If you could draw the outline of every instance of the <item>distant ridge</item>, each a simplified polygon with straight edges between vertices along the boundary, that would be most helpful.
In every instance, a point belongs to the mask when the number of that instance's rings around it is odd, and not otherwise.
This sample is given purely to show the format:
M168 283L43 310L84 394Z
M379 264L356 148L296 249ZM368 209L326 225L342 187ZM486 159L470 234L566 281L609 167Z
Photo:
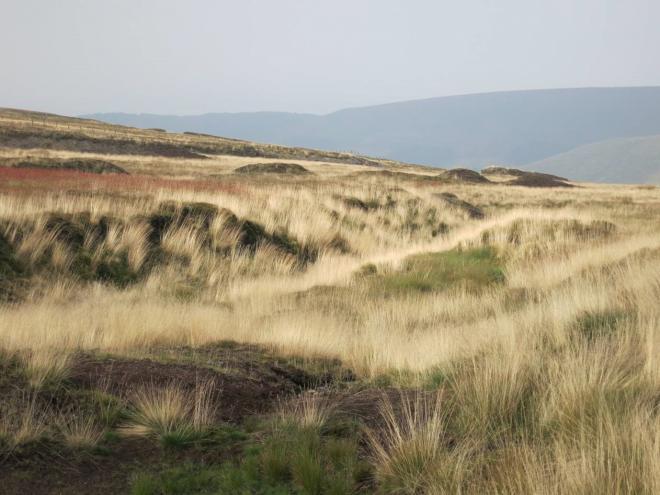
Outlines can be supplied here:
M589 154L594 163L583 163L584 151L568 153L585 145L620 139L660 135L660 87L631 87L627 88L589 88L513 91L434 98L347 109L325 115L299 114L279 112L232 113L213 113L195 116L177 116L142 114L96 114L84 116L108 122L145 128L162 128L178 132L189 131L294 146L351 151L369 155L443 167L460 166L479 169L494 162L522 168L536 169L585 180L617 182L643 182L660 173L652 155L656 148L634 140L625 144L627 160L626 170L616 166L620 159L607 160L607 152L615 153L616 142L601 148L598 154Z

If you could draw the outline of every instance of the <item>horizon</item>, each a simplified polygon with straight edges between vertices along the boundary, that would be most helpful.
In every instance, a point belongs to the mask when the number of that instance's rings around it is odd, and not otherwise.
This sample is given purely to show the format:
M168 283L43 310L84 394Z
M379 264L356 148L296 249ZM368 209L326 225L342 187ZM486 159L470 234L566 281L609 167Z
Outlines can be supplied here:
M56 4L27 0L9 3L3 14L6 23L0 34L0 51L7 75L0 84L0 106L40 110L65 115L118 112L181 115L196 115L208 113L284 112L323 115L342 109L459 95L560 88L660 86L660 66L656 63L660 41L660 3L645 0L622 3L614 0L557 1L532 5L522 0L508 0L494 5L481 0L449 4L421 0L405 6L393 0L304 4L291 0L276 3L197 0L189 3L121 0L109 4L65 0Z
M431 96L404 100L390 101L365 105L338 108L325 113L299 112L284 110L226 111L219 110L193 114L168 114L148 112L135 112L111 111L95 112L72 115L61 114L64 116L82 118L93 115L135 115L142 116L146 115L161 116L186 117L195 117L208 115L223 114L233 115L236 114L291 114L323 117L346 110L370 108L407 103L427 101L448 98L514 93L589 90L645 89L651 89L660 88L660 84L655 85L623 86L595 86L573 87L540 88L532 89L514 89L490 91L486 91L474 93L461 93L437 96ZM32 109L16 109L29 111Z

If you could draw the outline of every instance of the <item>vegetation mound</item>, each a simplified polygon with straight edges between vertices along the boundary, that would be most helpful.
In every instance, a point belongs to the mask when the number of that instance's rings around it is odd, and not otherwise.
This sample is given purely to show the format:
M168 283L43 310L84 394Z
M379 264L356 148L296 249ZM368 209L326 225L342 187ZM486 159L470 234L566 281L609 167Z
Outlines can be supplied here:
M466 201L462 200L452 193L444 192L435 194L435 196L442 200L449 207L467 214L470 219L480 219L484 218L484 213L482 209L473 205Z
M123 396L129 395L131 391L147 386L164 387L175 383L181 388L192 391L199 382L212 383L211 395L218 397L223 406L217 411L221 420L236 423L253 414L273 409L279 397L290 395L300 391L305 386L317 383L317 379L304 371L289 365L269 362L256 352L249 349L235 347L229 348L215 348L208 356L217 363L231 363L233 373L223 373L210 368L180 363L163 363L149 359L102 359L91 357L85 357L76 362L71 371L70 382L77 387L96 389L103 388L114 395Z
M169 142L159 141L145 141L136 139L108 137L95 137L79 133L48 129L6 129L2 128L3 146L21 149L32 149L39 148L70 151L109 154L136 155L148 155L175 158L191 158L202 159L206 158L202 149L191 151L191 147Z
M444 171L440 176L456 181L472 183L484 184L492 182L478 172L469 169L461 168L456 168L450 170Z
M24 268L20 262L16 257L13 248L0 233L0 301L15 300L17 288L16 282L23 274Z
M517 177L524 177L533 174L546 177L551 178L562 181L566 181L569 179L555 175L543 173L520 170L520 169L498 166L490 166L482 169L481 173L484 175L495 175Z
M570 188L575 186L568 183L563 179L551 175L533 172L527 172L522 175L506 183L512 185L530 187L537 187L546 188L557 187Z
M127 171L113 163L104 160L96 159L91 159L77 158L66 160L55 160L21 161L14 166L17 168L29 168L52 169L64 169L73 170L90 173L103 174L128 174Z
M513 176L517 177L525 174L526 172L519 169L512 168L500 166L490 166L481 170L482 175L498 175Z
M294 175L309 175L313 173L298 164L281 162L275 162L273 163L258 163L250 164L236 168L233 173L244 175L249 174L271 174Z

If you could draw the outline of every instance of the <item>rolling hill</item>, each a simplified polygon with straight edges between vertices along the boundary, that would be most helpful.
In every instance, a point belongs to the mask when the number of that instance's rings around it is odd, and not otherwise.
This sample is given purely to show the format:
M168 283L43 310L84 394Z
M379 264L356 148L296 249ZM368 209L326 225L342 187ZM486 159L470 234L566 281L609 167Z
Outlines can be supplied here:
M569 176L575 180L599 182L639 183L643 182L660 183L660 134L655 136L613 139L581 146L567 152L559 154L531 164L529 168L535 170Z
M350 150L363 154L444 167L462 166L480 168L493 162L526 168L536 168L536 163L585 145L616 139L660 134L660 87L639 87L635 88L595 88L517 91L444 97L343 110L326 115L296 114L276 112L236 113L213 113L196 116L175 116L144 114L97 114L85 116L108 122L146 128L162 128L174 131L193 131L286 145L339 150ZM586 170L594 166L570 161L564 155L561 167L571 167L569 176L589 178L603 177L616 182L638 181L653 175L656 170L645 171L645 165L653 161L644 154L648 146L629 154L629 170L609 169L594 174ZM551 167L555 160L543 164L547 172L563 174ZM635 176L629 172L634 168L644 170Z

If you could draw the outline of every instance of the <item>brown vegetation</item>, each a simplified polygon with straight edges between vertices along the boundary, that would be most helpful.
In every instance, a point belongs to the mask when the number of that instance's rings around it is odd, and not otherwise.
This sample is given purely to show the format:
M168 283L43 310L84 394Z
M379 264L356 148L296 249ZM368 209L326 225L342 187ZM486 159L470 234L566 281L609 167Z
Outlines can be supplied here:
M102 157L132 173L128 176L7 168L0 190L0 461L8 493L190 493L410 493L657 493L660 489L660 436L658 426L660 323L660 188L585 184L552 190L481 180L466 172L438 177L435 171L388 164L381 169L314 161L299 164L314 174L258 178L231 172L255 160L226 155L197 160L126 154ZM108 139L115 133L134 140L171 139L180 145L193 137L75 122L73 133ZM24 150L7 146L0 151L3 158L102 159L85 151ZM43 127L74 125L66 119L41 116Z

